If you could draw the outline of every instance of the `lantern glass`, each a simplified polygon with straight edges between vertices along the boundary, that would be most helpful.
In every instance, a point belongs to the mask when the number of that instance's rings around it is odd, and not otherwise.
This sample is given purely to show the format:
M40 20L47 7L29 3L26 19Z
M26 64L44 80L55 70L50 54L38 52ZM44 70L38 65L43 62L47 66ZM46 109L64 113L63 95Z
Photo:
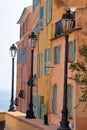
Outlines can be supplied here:
M33 31L31 35L30 34L28 40L31 48L34 49L36 46L37 37L34 33Z
M67 10L65 14L63 14L63 16L61 20L62 25L62 29L63 33L66 33L71 31L74 26L75 20L74 22L74 17L73 12L72 14L70 10L71 9Z
M10 48L11 56L13 59L16 55L17 48L16 47L13 43L11 47Z

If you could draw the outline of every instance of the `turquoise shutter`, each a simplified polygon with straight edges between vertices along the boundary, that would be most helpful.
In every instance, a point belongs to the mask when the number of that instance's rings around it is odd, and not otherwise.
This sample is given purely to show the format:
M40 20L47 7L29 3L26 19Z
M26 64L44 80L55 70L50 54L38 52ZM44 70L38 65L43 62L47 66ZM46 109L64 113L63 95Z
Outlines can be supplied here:
M46 69L47 57L47 49L44 49L44 74L46 74Z
M75 51L76 43L75 38L72 42L72 61L76 60L75 59Z
M43 27L43 6L40 7L40 11L39 22L39 26L41 30Z
M38 54L38 76L40 76L40 54Z
M46 0L44 2L44 10L43 21L43 25L46 25Z
M49 69L50 65L50 47L48 47L47 52L47 66L48 66L47 71L49 74L50 70L50 67Z
M59 112L58 111L58 85L56 85L56 106L55 113Z
M58 45L58 63L60 63L60 45Z
M54 112L54 85L52 85L52 112Z
M70 117L72 117L72 104L73 92L73 88L71 84L70 87Z
M37 115L37 95L33 95L33 106L34 114Z
M55 59L54 55L55 51L54 50L54 46L52 49L52 63L54 64L55 63Z
M51 12L52 5L52 1L51 0L47 0L47 23L49 23L51 19L51 15L52 11Z

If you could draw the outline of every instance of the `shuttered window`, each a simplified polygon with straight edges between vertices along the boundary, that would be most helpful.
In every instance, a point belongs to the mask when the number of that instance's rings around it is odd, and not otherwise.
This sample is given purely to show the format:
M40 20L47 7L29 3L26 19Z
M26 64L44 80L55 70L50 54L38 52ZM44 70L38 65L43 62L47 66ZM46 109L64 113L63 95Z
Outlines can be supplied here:
M46 48L44 50L44 74L48 74L50 71L50 47Z
M62 26L61 21L59 21L55 23L55 37L56 37L62 34Z
M67 102L68 100L67 106L68 104L68 110L69 114L68 112L69 118L72 118L73 114L73 88L72 84L69 84L68 87L68 93L67 97L68 95L67 100L68 98Z
M47 18L47 20L46 20L48 24L50 22L52 15L52 10L51 12L52 6L52 0L47 0L47 4L46 2L47 6L47 10L46 8L47 12L47 16L46 14Z
M52 60L53 64L61 63L60 62L60 45L53 47L52 50Z
M57 113L58 111L58 88L57 84L53 84L52 87L52 111L53 113Z
M70 42L69 43L69 62L76 60L75 59L75 52L76 44L76 40L74 39Z
M38 76L42 76L43 72L43 54L41 52L38 56Z
M20 47L17 51L17 63L18 65L21 61L21 49Z
M43 15L44 7L42 6L40 6L40 10L39 23L39 28L42 29L43 27Z
M21 50L21 58L22 64L26 64L26 47L22 47Z

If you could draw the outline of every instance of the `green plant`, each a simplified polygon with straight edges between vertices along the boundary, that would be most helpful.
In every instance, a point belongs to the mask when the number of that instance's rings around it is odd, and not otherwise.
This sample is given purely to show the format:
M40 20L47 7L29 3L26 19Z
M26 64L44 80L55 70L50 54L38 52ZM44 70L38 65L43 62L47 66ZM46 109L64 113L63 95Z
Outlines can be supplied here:
M73 74L73 76L68 78L70 78L70 79L75 81L76 83L77 84L81 86L81 88L80 86L82 94L81 97L79 99L79 103L84 102L86 103L85 110L87 107L87 44L83 44L79 49L79 53L81 57L79 61L71 63L69 67L69 68Z

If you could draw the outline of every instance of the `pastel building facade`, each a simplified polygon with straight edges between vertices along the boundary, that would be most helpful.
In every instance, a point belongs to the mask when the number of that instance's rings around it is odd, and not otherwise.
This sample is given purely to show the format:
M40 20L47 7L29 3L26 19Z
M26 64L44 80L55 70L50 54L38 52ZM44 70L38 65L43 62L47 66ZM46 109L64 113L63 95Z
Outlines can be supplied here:
M16 106L17 110L18 110L25 113L28 108L29 98L29 87L27 83L29 81L30 77L31 60L31 52L28 41L28 36L31 34L32 26L31 22L29 20L31 19L32 21L32 9L31 7L28 7L24 8L24 9L20 18L18 22L18 23L20 26L20 39L18 43L17 44L18 48L17 53L17 82L16 97L18 102L17 104L17 108Z
M36 48L34 50L34 74L36 78L35 85L33 88L33 95L34 111L37 117L44 119L44 115L47 114L48 118L48 121L55 124L60 125L62 106L63 106L63 102L64 80L64 72L65 50L65 37L61 29L61 25L60 21L62 16L65 12L67 8L70 8L74 15L75 19L75 25L72 31L69 35L69 59L68 66L69 66L71 62L75 62L80 59L78 49L79 51L79 47L87 41L87 18L86 20L87 12L87 1L85 0L80 0L78 3L77 0L67 0L69 1L61 0L33 0L33 4L32 21L30 17L30 19L29 23L31 23L31 30L28 32L32 31L33 30L37 36L38 39ZM87 111L81 112L84 110L85 104L86 103L82 103L76 108L77 105L81 94L80 86L76 85L74 81L68 79L68 96L67 94L68 102L68 118L70 122L70 127L74 130L82 130L82 129L86 130L87 128L86 122L87 118ZM29 89L27 86L27 82L26 85L25 90L27 94L26 97L26 102L25 100L20 102L19 106L17 107L19 111L20 105L23 110L23 112L25 112L28 105L29 97ZM24 78L28 80L29 79L30 71L30 57L28 57L29 60L26 65L29 72L27 77L25 76L26 74L24 74ZM72 74L68 68L68 76L72 76ZM17 82L19 87L20 85L21 87L21 82ZM17 94L19 90L17 86ZM22 72L19 74L23 76ZM28 50L29 52L28 53L30 54L30 50ZM20 64L20 69L22 65ZM25 73L26 73L26 69L25 68ZM22 78L21 81L23 81Z

